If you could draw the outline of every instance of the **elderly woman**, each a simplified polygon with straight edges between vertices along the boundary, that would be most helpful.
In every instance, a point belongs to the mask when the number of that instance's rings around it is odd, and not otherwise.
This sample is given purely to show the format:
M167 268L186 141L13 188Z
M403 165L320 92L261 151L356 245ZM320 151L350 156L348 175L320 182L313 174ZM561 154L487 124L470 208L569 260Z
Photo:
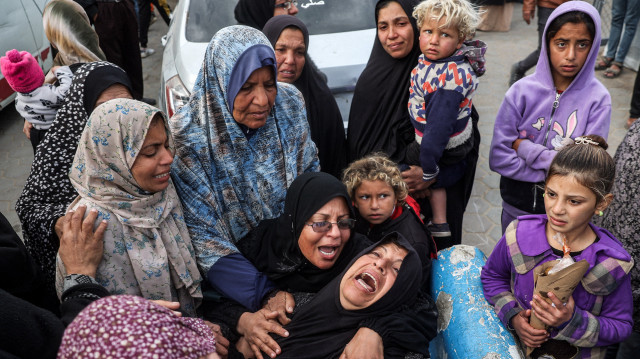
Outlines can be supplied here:
M180 203L169 175L173 156L173 141L168 129L166 117L159 110L144 103L128 99L114 99L99 106L93 111L82 134L69 176L71 181L79 196L69 207L73 209L82 206L99 211L101 218L109 221L104 238L104 254L96 275L96 281L114 294L132 294L155 300L178 301L182 310L193 317L202 297L200 286L201 277L196 265L195 256ZM67 275L62 262L59 258L56 282L58 294L62 293L62 279Z
M234 11L235 18L239 24L249 26L258 29L262 29L271 17L281 15L296 15L298 12L297 1L285 0L239 0Z
M328 86L324 77L312 62L308 55L309 41L309 33L303 22L295 17L288 15L279 15L270 19L264 27L263 32L274 47L277 63L277 79L282 82L291 83L302 93L306 103L307 115L311 131L311 137L318 149L318 155L322 171L340 178L342 170L346 165L346 144L342 119L338 106Z
M370 244L368 239L352 230L354 223L354 211L345 187L339 180L327 173L304 173L294 181L287 193L284 213L276 219L265 220L237 244L240 251L260 272L239 272L232 267L213 267L211 274L211 282L227 299L221 304L205 309L205 316L223 324L223 330L233 342L240 336L259 351L272 355L278 354L290 357L299 352L286 353L279 347L280 339L287 336L284 329L274 323L267 323L264 318L275 319L273 311L280 312L278 320L283 325L288 324L283 306L291 307L305 303L343 271L359 252ZM435 312L427 305L414 303L411 310L383 318L361 318L359 322L363 328L359 334L383 340L385 352L392 347L404 352L426 350L426 344L431 334L435 335ZM260 304L259 283L268 282L271 288L266 305ZM341 338L346 341L341 345L340 350L353 338L352 346L359 346L355 330ZM415 339L413 330L404 328L424 328L418 333L419 339ZM248 309L252 304L263 308L257 311ZM290 331L289 335L299 338L304 332L294 333ZM247 299L257 300L258 304L248 303ZM367 349L371 350L375 351L376 346L370 345ZM274 333L274 338L268 337L267 332Z
M83 65L76 72L69 93L58 113L44 140L40 143L24 188L16 204L16 210L21 221L25 243L27 248L42 270L49 290L54 294L55 268L55 259L62 230L62 220L68 207L78 194L69 181L69 171L83 130L89 115L97 105L115 98L131 98L129 79L124 71L118 67L107 62L94 62Z
M407 152L412 150L410 144L415 142L415 135L407 107L409 95L409 86L411 70L416 66L418 57L421 53L418 40L419 30L411 14L418 0L378 0L375 9L375 18L377 26L377 34L373 49L366 67L357 82L350 111L347 139L350 163L372 152L382 151L401 166L403 178L409 187L410 193L415 199L423 199L430 193L422 178L422 168L415 166L409 166L405 164ZM467 168L462 179L447 189L447 216L452 236L435 238L439 250L461 242L463 214L470 196L474 178L480 140L480 136L477 126L478 114L472 107L474 146L467 158ZM429 201L421 200L420 204L426 217L430 217Z
M302 95L292 85L276 82L276 61L274 52L267 39L260 31L244 26L232 26L218 31L211 40L189 102L171 119L170 126L176 142L177 156L172 169L172 176L184 208L186 221L195 247L198 264L203 273L211 280L209 273L214 265L226 266L233 265L250 270L251 264L238 253L236 243L264 219L274 218L282 213L286 189L300 173L319 170L316 147L310 139Z

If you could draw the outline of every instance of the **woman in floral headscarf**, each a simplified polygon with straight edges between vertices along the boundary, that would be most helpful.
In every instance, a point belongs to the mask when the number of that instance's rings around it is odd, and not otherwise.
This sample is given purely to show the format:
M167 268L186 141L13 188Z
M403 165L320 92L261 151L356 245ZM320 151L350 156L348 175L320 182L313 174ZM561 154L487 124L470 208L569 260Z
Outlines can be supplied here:
M240 271L258 271L237 251L236 242L244 237L264 219L276 218L283 212L286 190L296 177L304 172L319 171L319 165L316 147L311 140L302 94L292 85L276 82L276 57L268 39L258 30L244 26L230 26L217 32L209 44L189 102L171 119L170 124L176 143L176 160L173 166L172 175L185 210L185 217L195 248L199 267L207 277L211 276L210 270L216 265L227 268L234 266ZM255 291L264 295L267 290L266 286Z
M89 119L82 135L69 175L71 182L80 195L71 205L72 210L81 205L98 210L100 217L109 221L104 237L104 255L96 274L96 280L113 294L133 294L156 300L180 301L182 311L195 316L195 308L202 296L200 289L201 278L196 265L193 250L179 200L169 176L170 167L173 160L173 141L168 129L166 117L159 110L141 102L129 99L117 99L106 102L95 109ZM58 295L62 292L63 265L58 257L56 284Z

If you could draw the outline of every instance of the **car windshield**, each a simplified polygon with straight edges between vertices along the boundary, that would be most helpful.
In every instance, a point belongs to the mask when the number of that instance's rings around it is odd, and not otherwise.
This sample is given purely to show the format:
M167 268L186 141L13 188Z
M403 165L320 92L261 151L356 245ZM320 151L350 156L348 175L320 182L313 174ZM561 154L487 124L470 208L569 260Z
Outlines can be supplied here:
M308 28L310 35L345 32L375 28L374 9L377 0L298 0L299 13L297 15L305 24ZM235 1L225 0L214 1L210 0L191 0L186 25L186 39L191 42L208 42L218 30L224 27L236 24L234 16Z

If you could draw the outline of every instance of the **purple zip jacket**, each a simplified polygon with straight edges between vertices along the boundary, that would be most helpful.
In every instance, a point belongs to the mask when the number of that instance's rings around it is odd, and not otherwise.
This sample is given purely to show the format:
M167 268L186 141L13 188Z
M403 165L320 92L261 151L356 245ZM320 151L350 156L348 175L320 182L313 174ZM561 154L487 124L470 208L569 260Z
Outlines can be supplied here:
M633 303L629 272L633 266L633 261L617 239L606 230L590 224L599 239L573 258L576 262L585 259L590 263L589 270L573 293L575 308L573 317L566 323L550 332L551 338L566 341L580 348L580 358L603 358L606 351L604 346L622 341L631 335ZM510 224L505 234L496 245L482 270L481 277L485 298L494 306L500 320L509 328L511 318L522 310L531 309L530 302L532 298L534 285L532 269L545 262L561 258L554 254L547 240L545 229L547 221L546 215L523 215Z
M552 160L561 144L563 138L574 138L589 134L599 135L606 139L608 134L611 114L611 98L606 88L595 77L594 69L601 39L599 14L594 7L584 1L567 1L554 10L547 22L547 26L560 15L572 11L580 11L588 14L595 22L595 34L590 51L584 65L570 85L562 94L558 95L553 82L548 54L548 46L542 46L535 72L515 83L507 92L496 118L489 160L490 168L501 175L516 180L528 182L536 182L543 181ZM513 143L518 138L529 140L521 142L517 152L511 148ZM547 27L542 39L546 39Z

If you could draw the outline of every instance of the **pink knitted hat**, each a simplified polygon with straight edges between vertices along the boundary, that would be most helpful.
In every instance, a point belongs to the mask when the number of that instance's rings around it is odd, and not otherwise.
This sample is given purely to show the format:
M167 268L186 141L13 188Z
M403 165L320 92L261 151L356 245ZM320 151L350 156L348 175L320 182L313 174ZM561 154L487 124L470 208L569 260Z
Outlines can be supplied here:
M13 90L22 93L28 93L41 86L44 82L44 74L37 61L28 51L18 51L14 49L6 52L6 56L0 57L0 68L2 73Z

